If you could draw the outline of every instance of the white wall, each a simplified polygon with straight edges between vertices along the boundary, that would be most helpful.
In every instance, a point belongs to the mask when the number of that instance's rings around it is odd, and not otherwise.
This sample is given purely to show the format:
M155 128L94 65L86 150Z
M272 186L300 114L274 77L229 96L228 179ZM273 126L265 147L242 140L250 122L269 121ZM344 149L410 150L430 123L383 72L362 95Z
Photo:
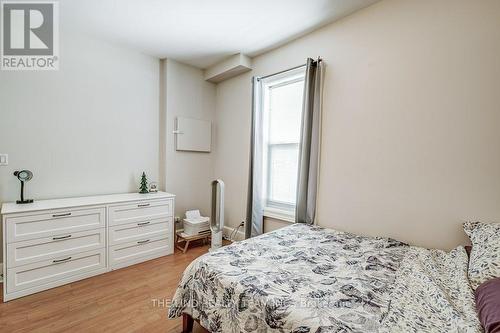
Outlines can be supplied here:
M214 148L212 143L212 153L175 151L175 136L172 132L175 127L175 117L180 116L211 121L215 120L215 85L204 80L202 70L175 61L170 59L162 60L161 68L162 72L162 101L165 124L162 136L165 154L162 167L165 173L164 178L164 187L170 192L176 194L176 215L183 218L186 210L193 209L200 209L205 216L210 216L210 183L213 179L214 171ZM214 138L216 126L212 125L212 138Z
M34 172L34 178L26 185L27 197L37 199L137 191L140 173L144 170L152 180L158 179L159 164L158 160L159 78L159 60L148 56L97 41L79 34L61 29L60 70L51 72L16 72L0 71L0 153L9 153L9 166L0 166L0 203L18 199L19 181L12 175L14 170L29 169Z
M467 241L460 224L467 219L500 222L500 41L500 2L495 0L473 1L466 0L416 1L385 0L275 50L254 59L254 71L223 82L217 86L217 122L219 129L216 145L215 175L226 181L226 222L234 226L245 217L251 109L251 76L268 74L304 63L306 58L321 56L327 65L325 84L318 218L319 225L370 235L386 235L426 247L449 248Z

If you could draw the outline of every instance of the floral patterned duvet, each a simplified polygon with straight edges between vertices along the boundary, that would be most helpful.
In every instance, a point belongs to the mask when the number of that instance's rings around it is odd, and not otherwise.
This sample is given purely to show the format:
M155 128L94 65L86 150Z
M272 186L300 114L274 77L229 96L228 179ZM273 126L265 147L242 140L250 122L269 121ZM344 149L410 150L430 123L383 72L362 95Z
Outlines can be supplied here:
M297 224L241 242L235 243L203 256L192 262L183 275L169 310L169 318L175 318L186 312L211 332L359 332L475 332L481 330L475 311L472 291L467 280L467 256L463 248L458 248L449 253L412 247L388 238L370 238L313 226Z

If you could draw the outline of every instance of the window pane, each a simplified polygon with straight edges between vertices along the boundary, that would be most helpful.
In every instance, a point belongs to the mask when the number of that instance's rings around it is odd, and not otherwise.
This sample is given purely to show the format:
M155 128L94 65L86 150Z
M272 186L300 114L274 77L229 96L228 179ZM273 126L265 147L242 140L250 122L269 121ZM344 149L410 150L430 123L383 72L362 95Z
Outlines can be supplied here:
M270 104L269 127L269 143L298 143L300 140L300 132L303 94L304 81L302 80L297 82L270 88Z
M298 165L298 144L285 144L281 145L269 145L269 177L268 200L293 205L295 205L296 197L296 193Z

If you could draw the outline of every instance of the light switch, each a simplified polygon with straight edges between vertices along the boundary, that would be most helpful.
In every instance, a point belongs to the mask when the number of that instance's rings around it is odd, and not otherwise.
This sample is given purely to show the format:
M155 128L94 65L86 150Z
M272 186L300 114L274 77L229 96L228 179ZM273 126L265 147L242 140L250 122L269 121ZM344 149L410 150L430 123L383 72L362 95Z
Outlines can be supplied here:
M0 154L0 166L4 166L8 165L8 154Z

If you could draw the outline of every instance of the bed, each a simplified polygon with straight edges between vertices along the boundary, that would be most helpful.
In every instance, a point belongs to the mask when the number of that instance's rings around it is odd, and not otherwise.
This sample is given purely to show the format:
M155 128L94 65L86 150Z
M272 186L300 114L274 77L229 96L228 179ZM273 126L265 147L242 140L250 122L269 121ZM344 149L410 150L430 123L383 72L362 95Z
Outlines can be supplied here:
M185 323L189 327L189 318L193 319L210 332L383 332L481 332L482 328L476 313L473 291L470 286L467 275L468 256L464 248L460 246L449 252L413 247L389 238L364 237L339 231L301 224L295 224L282 229L227 246L198 258L187 267L179 284L169 309L169 318L184 317L188 319Z

